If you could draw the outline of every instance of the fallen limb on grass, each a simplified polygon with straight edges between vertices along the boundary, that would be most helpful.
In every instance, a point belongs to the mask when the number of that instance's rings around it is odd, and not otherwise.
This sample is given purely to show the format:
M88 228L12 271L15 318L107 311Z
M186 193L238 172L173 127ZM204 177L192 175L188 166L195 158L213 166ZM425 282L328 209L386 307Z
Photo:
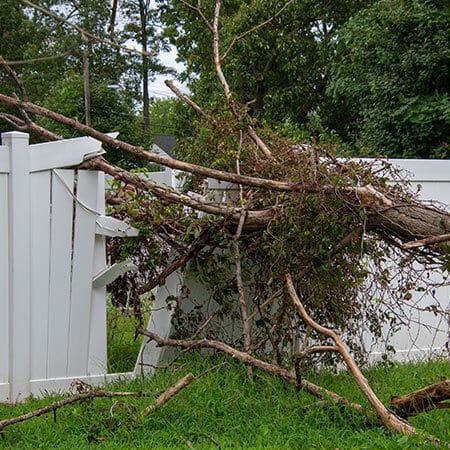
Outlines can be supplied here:
M166 390L156 399L154 403L148 406L143 412L143 416L147 416L149 414L155 409L160 406L161 406L169 400L175 395L182 389L192 382L195 378L192 373L188 373L188 374L179 380L174 384Z
M403 417L413 416L422 412L429 411L435 409L450 408L450 403L446 403L445 401L450 399L450 378L441 382L436 383L402 396L398 396L392 397L390 403L391 409L399 415Z
M339 334L334 331L319 324L312 319L306 311L294 287L291 276L287 273L286 281L289 294L297 311L307 325L319 333L324 335L330 338L334 341L335 345L329 348L340 353L358 385L374 408L381 421L386 427L399 433L408 434L417 434L417 430L411 424L401 417L389 411L378 398L355 362ZM438 439L432 436L427 436L431 443L439 443Z
M83 392L73 396L56 401L50 404L19 416L8 419L4 419L0 421L0 432L7 426L22 422L31 418L40 416L47 413L55 411L60 408L71 404L84 401L88 399L101 397L105 398L139 396L143 394L139 392L117 392L107 391L100 389L94 389L87 392Z
M92 388L86 392L81 392L73 396L59 400L43 407L19 416L8 419L0 420L0 432L7 426L22 422L32 418L37 417L50 412L55 411L60 408L71 404L84 401L88 399L98 398L129 397L141 397L151 395L139 391L133 392L120 392L108 391L96 388ZM192 373L189 373L167 389L156 399L154 403L147 407L143 412L143 416L147 415L157 408L161 406L167 402L183 388L196 379Z
M246 364L270 373L291 384L297 384L297 379L287 370L277 365L255 358L247 353L238 350L220 341L208 339L200 339L196 340L188 339L164 339L154 333L144 329L137 329L137 332L146 336L155 341L158 346L179 347L184 349L207 348L212 348L227 354L236 359ZM301 388L312 395L322 399L347 406L359 412L363 411L363 407L359 404L353 403L333 392L314 384L303 378L301 381Z

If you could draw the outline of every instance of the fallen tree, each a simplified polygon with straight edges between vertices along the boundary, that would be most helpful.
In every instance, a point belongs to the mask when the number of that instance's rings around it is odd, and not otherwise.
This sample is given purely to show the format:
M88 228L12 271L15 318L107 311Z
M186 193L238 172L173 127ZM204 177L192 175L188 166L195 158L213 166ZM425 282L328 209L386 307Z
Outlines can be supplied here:
M61 138L38 124L39 117L45 117L139 158L183 172L184 182L181 189L158 185L145 175L130 172L99 157L87 161L78 168L104 171L118 181L109 196L115 216L125 217L142 231L140 237L123 246L121 241L110 240L109 251L114 260L128 252L140 269L136 275L122 277L112 288L115 301L123 305L132 303L139 312L139 296L161 283L172 273L187 267L207 286L217 307L212 313L199 305L187 310L184 306L190 293L178 299L175 315L176 337L166 340L140 330L159 344L184 348L209 347L231 354L250 366L269 371L288 381L339 401L340 397L316 387L301 376L300 361L320 356L334 362L336 352L341 353L385 425L399 432L415 434L415 429L401 418L387 411L361 376L347 346L358 356L357 332L363 324L378 337L385 322L396 324L398 319L393 306L402 306L418 282L423 290L435 289L422 274L449 268L449 254L450 214L444 207L423 203L402 181L401 175L385 161L344 161L338 158L334 149L310 143L291 142L275 131L260 126L249 114L247 108L234 98L222 69L222 62L233 46L220 53L219 24L221 1L216 0L212 19L208 20L199 7L191 5L212 35L212 57L222 90L222 103L209 108L201 107L168 83L177 95L200 115L190 137L180 141L176 159L150 152L28 101L24 88L12 69L2 62L16 82L22 97L0 93L0 102L18 110L17 114L1 114L2 118L19 130L35 133L52 140ZM217 201L205 182L208 178L234 183L236 191L225 201ZM221 333L222 320L241 321L242 334L227 338ZM299 304L313 313L315 321L309 321ZM385 309L380 309L376 298L380 290ZM390 185L387 179L400 181ZM437 313L444 313L434 304Z

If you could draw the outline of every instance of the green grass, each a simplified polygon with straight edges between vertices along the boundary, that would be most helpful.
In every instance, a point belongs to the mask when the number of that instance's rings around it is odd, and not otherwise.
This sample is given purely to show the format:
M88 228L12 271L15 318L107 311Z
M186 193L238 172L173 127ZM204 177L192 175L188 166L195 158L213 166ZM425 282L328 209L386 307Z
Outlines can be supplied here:
M295 388L266 373L255 371L253 382L247 379L245 366L223 355L203 357L197 352L186 355L167 369L160 369L154 377L130 381L120 380L106 388L113 390L132 391L142 390L155 395L148 397L97 399L65 407L56 412L56 422L52 413L5 428L0 438L0 448L25 449L82 449L86 448L113 449L184 449L190 446L196 449L216 449L219 443L221 449L406 449L428 448L419 437L405 437L390 432L375 422L369 422L364 414L333 406L322 407L312 406L318 400L304 392L297 393ZM448 360L435 360L413 364L379 365L365 374L372 386L386 406L391 396L404 394L450 376L450 369ZM109 368L112 373L133 370L141 339L134 340L134 321L110 306L108 310L108 338ZM323 371L309 374L308 379L340 394L352 401L367 405L367 401L357 387L352 377L345 371L338 374ZM423 432L437 436L444 442L450 442L450 410L437 410L411 418L411 422ZM203 376L191 384L161 408L143 419L141 413L154 397L188 372ZM0 419L16 416L47 404L62 397L50 396L42 400L32 399L20 405L0 405ZM208 372L209 368L223 363L221 367Z
M118 390L143 390L158 393L190 370L197 376L221 361L227 364L196 380L165 405L145 418L140 417L141 411L151 402L151 398L97 399L58 410L55 423L52 413L5 428L0 443L1 448L25 449L30 448L67 448L150 449L188 448L188 440L195 449L217 449L216 440L222 449L404 449L428 448L419 438L399 436L372 422L368 422L365 416L345 408L330 407L310 407L317 400L304 392L296 393L295 388L265 373L256 370L253 382L246 379L246 370L243 365L224 356L202 357L196 352L182 358L173 366L148 379L129 382L119 381L108 388ZM379 366L366 374L384 403L388 403L391 395L403 394L449 376L449 363L445 359L415 364ZM346 371L337 375L321 372L308 378L359 403L367 404L350 375ZM436 410L410 419L415 426L426 433L432 433L444 442L450 442L450 415L448 410ZM12 417L48 403L57 397L49 397L42 400L30 399L27 403L14 406L0 405L0 418Z
M119 373L133 371L142 341L142 336L135 336L135 322L131 314L121 312L109 305L107 317L107 341L108 363L108 373Z

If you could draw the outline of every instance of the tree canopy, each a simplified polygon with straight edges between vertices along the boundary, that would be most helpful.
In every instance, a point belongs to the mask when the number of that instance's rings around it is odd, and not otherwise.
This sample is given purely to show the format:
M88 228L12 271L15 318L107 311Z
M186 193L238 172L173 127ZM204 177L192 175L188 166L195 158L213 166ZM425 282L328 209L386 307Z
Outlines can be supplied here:
M328 114L328 123L347 141L359 147L366 147L372 151L395 157L445 158L450 156L448 144L450 125L450 102L448 87L450 56L448 26L450 15L447 3L439 1L416 1L382 0L361 11L349 20L338 34L335 59L328 91L336 105L343 113L344 119Z

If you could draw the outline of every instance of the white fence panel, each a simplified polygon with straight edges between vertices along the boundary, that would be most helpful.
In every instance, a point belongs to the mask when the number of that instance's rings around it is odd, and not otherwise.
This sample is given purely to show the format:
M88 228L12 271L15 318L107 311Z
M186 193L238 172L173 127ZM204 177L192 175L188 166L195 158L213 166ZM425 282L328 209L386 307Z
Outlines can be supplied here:
M30 378L45 378L47 370L46 363L47 359L48 319L50 252L50 231L51 205L49 200L51 193L51 172L44 171L32 174L30 178L31 212L31 294L31 351L30 355L31 363Z
M404 304L404 322L400 325L399 329L389 340L385 338L375 342L367 332L363 333L363 338L371 352L372 359L377 359L383 354L387 343L396 350L395 359L400 360L408 360L420 358L425 356L449 354L445 347L449 337L448 315L440 314L436 315L432 312L425 309L430 306L436 306L441 312L445 312L450 305L450 286L447 278L447 284L436 289L435 297L418 292L413 292L413 297ZM413 189L420 189L419 195L422 200L442 202L441 207L450 209L450 160L406 160L396 159L390 161L395 165L403 170L405 181L410 182ZM430 281L438 283L443 281L441 274L437 273L431 275ZM387 337L390 331L389 327L385 326L383 335ZM395 285L390 287L395 290Z
M107 321L105 304L106 292L106 286L97 287L93 285L92 292L90 309L89 348L89 355L87 369L87 373L106 373L105 363L107 360L106 348L107 350L107 340L106 342L107 332L106 325ZM104 235L95 234L94 249L93 274L95 275L103 271L106 266L105 239ZM98 179L97 186L97 191L95 194L95 200L97 211L105 211L105 175L101 172L97 172Z
M106 271L105 240L96 220L104 214L104 174L99 172L78 171L56 168L80 164L85 158L101 154L101 144L90 137L33 145L28 145L28 135L16 132L2 134L0 150L0 401L18 402L31 394L39 395L43 392L68 389L75 378L94 384L102 383L107 378L116 378L116 374L106 374L106 293L104 284L93 288L93 280L97 274ZM126 224L116 221L125 235L138 232Z
M50 253L51 259L49 274L49 306L48 355L46 359L47 369L46 378L66 377L68 354L68 340L71 282L72 242L73 200L71 194L74 189L74 172L70 170L59 170L52 175L52 190L51 199L52 203Z
M79 301L83 299L90 299L92 287L95 231L96 215L91 211L96 211L97 189L97 178L92 176L97 174L80 171L78 175L77 190L77 200L75 210L74 249L72 271L72 283L70 319L69 328L69 344L68 353L69 357L67 375L78 375L76 371L86 372L88 364L90 317L90 301Z

